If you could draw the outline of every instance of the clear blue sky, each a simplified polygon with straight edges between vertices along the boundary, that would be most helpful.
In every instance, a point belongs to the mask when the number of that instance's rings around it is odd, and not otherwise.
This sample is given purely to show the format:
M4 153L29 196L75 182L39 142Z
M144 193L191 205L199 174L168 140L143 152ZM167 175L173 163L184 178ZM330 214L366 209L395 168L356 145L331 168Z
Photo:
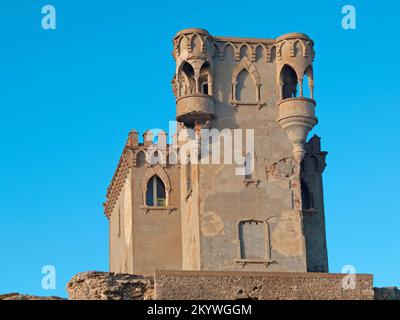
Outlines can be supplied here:
M399 88L399 4L393 1L268 1L202 1L195 11L190 1L74 0L2 0L0 6L0 241L0 294L12 291L43 295L65 295L64 286L76 272L90 270L108 270L108 227L102 209L105 193L129 130L134 128L142 133L148 128L168 128L168 121L174 119L175 105L170 83L174 70L171 40L176 31L189 27L205 28L215 35L258 37L276 37L287 32L298 31L309 34L316 42L315 72L317 111L320 122L314 131L322 137L323 148L329 152L324 179L330 272L340 272L343 265L352 264L359 273L373 273L376 286L400 285L400 258L398 236L400 223L399 180ZM45 31L41 28L41 7L48 3L57 8L57 30ZM342 30L341 25L341 7L350 3L357 8L357 30ZM41 267L47 264L55 265L57 272L57 290L41 290Z

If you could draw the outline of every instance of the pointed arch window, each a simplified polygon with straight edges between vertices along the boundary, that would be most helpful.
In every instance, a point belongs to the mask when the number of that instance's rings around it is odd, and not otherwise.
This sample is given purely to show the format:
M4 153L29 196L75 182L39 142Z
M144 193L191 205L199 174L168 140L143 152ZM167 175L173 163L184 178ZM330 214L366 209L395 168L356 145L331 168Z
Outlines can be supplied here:
M199 81L200 87L200 93L208 95L212 94L211 93L211 87L212 83L211 78L210 66L208 62L205 62L201 68L200 71Z
M281 73L281 89L282 99L297 97L298 85L298 79L297 75L295 71L291 66L287 65L286 65L282 68Z
M166 200L166 191L165 186L161 178L156 175L154 175L148 180L146 194L146 205L149 206L165 207L167 205Z
M313 90L314 90L313 70L311 65L305 70L302 83L302 94L304 97L308 97L312 99L314 99L314 94Z
M195 75L193 67L188 62L184 62L178 74L179 92L179 96L182 96L192 94L196 92L195 87L196 87L195 83L195 79L194 75Z

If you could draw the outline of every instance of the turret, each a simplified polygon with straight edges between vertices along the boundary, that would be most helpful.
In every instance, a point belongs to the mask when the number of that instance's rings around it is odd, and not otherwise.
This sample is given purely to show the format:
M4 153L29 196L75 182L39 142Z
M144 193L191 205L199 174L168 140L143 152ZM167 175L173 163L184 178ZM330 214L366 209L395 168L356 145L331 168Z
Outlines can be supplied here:
M277 83L279 88L280 100L278 103L279 111L278 123L284 129L287 134L289 139L293 146L293 154L296 161L300 162L303 158L305 154L304 146L308 134L318 121L315 115L314 87L312 62L314 57L313 41L307 35L299 33L291 33L282 36L276 39L277 45ZM306 83L305 79L308 79L308 89L305 87ZM309 97L304 96L307 90L309 93Z
M202 29L186 29L178 32L174 38L174 50L173 55L176 62L176 72L172 82L176 101L177 109L176 118L178 122L182 122L187 127L193 127L197 124L201 124L214 118L213 82L212 71L212 55L213 49L212 39L208 32Z

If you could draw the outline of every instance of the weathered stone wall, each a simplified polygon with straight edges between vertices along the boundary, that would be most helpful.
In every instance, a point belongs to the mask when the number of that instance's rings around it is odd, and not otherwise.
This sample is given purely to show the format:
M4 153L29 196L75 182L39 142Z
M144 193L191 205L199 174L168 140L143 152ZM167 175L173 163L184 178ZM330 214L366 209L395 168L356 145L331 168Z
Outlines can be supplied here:
M377 288L372 288L372 275L356 274L356 289L343 289L342 281L346 274L308 273L232 272L157 271L153 282L153 277L145 277L134 275L91 271L77 274L71 279L66 288L69 295L69 300L145 300L158 299L162 300L189 299L193 300L204 299L208 300L219 299L228 300L233 299L286 300L292 299L309 300L319 299L334 300L344 299L351 300L367 299L382 300L400 300L400 291L397 287ZM0 295L0 300L34 300L63 299L56 297L41 297L12 293Z
M277 120L281 118L279 103L283 98L284 73L282 68L287 64L295 69L300 80L311 65L314 55L312 40L302 34L288 34L276 39L254 39L213 37L204 29L186 29L177 33L174 39L174 57L176 61L176 72L173 82L174 92L177 99L177 119L182 125L178 127L178 132L193 127L210 129L222 134L211 141L211 149L216 145L223 155L224 148L230 149L234 129L252 130L254 134L254 153L245 149L245 142L236 138L235 145L243 148L235 151L243 157L250 153L249 163L253 163L252 172L244 176L236 174L236 170L241 163L230 164L232 159L220 164L197 164L192 160L191 177L181 166L181 188L191 178L192 192L181 191L182 237L182 270L222 271L240 271L307 272L307 253L302 221L299 162L293 162L293 146L287 134ZM310 271L327 271L326 250L324 232L309 233L311 255L316 258ZM253 237L246 237L245 225L260 224L264 230ZM203 82L199 80L202 76L203 67L209 68L207 94L199 89ZM283 161L284 174L277 176L265 170ZM322 223L324 213L321 209L311 225L319 230L325 227ZM203 96L212 96L213 108L209 108L210 100ZM183 99L190 101L182 109ZM220 137L223 144L219 147L217 143ZM297 109L295 100L292 106Z
M138 158L148 148L143 143L130 146L129 152L125 150L125 156L132 167L126 170L126 176L120 181L121 187L110 215L109 232L109 268L111 272L147 275L152 275L156 268L177 270L182 268L182 252L180 202L179 169L175 166L162 166L158 164L151 166ZM169 202L167 207L150 207L145 204L144 194L148 180L154 175L161 176L167 189Z
M325 162L326 152L321 151L320 138L314 135L306 145L306 155L302 162L301 173L302 205L303 231L306 243L307 269L308 272L329 272L328 264L327 245L326 240L324 202L323 191L323 179L322 174L326 166Z
M133 260L132 237L132 201L131 194L132 182L131 184L132 169L129 169L126 178L124 179L122 188L120 193L116 200L116 204L113 209L109 222L109 257L110 255L109 264L109 268L112 272L129 273L133 272Z
M374 299L373 280L372 275L362 274L356 274L356 289L344 289L342 283L345 274L309 273L242 272L206 272L184 271L157 271L155 275L155 299L164 300L226 300L245 299L268 300L368 300Z
M169 269L173 270L182 268L182 250L181 229L180 198L179 169L175 166L168 166L164 167L157 165L150 167L146 164L143 166L137 166L132 169L132 203L133 211L129 214L133 215L132 224L133 269L130 273L150 276L154 274L155 269ZM146 207L144 201L144 188L150 178L156 174L163 178L169 197L169 203L167 207Z
M374 288L375 295L374 298L376 300L400 300L400 290L396 287L385 287L381 288Z
M90 271L76 274L68 283L66 289L70 300L147 300L152 298L153 292L153 277L146 277L128 274L124 274Z

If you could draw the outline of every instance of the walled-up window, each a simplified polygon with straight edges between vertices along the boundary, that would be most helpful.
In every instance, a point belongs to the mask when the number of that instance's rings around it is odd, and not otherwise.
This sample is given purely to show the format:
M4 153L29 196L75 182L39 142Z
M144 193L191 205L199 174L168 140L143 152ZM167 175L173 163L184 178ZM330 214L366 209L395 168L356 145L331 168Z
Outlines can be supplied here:
M260 260L266 260L266 240L265 223L261 221L249 220L247 221L243 221L239 223L240 256L241 259Z
M298 80L297 75L295 71L291 66L286 65L282 68L281 73L281 81L283 86L282 89L282 99L292 98L297 96L297 92Z
M276 48L274 45L271 49L270 54L270 60L271 62L275 62L276 60Z
M237 91L236 89L237 100L243 102L255 102L257 101L256 92L256 88L247 69L243 68L245 69L241 70L237 77Z
M243 57L248 57L246 58L250 59L249 48L245 45L243 45L240 49L240 59L245 58Z
M263 45L258 45L255 50L256 57L256 61L259 61L263 59L264 57L264 50L262 46Z
M230 43L226 43L223 48L222 51L223 49L225 59L223 60L231 62L235 61L235 50L232 44Z
M146 156L145 152L141 151L137 154L137 159L136 163L137 167L143 167L145 165L146 161Z
M156 175L149 179L149 180L147 184L146 199L146 205L151 206L157 206L161 207L166 206L166 195L165 186L162 180Z

